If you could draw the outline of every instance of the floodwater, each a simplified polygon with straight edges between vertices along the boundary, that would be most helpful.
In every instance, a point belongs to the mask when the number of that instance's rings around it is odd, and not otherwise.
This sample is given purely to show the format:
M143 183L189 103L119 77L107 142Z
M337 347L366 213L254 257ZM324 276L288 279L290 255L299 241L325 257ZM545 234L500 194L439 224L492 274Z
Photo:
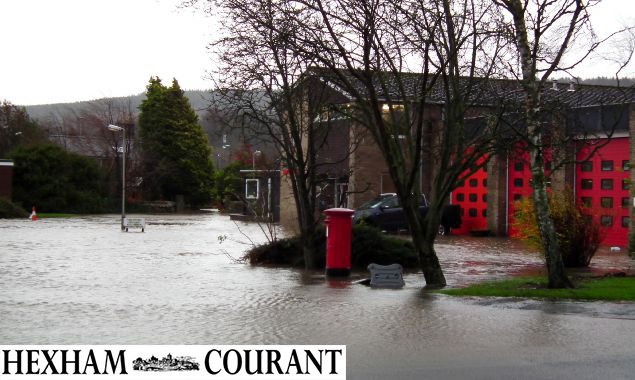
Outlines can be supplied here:
M256 243L266 240L256 225L230 222L227 216L212 214L184 216L147 216L146 232L120 233L117 215L66 219L26 220L0 220L0 344L347 344L347 371L349 379L480 378L635 378L635 302L590 302L456 298L426 293L421 274L407 274L404 290L373 289L347 281L326 281L319 273L307 274L291 269L253 268L236 260L252 241ZM541 256L510 239L443 237L436 246L451 287L513 274L531 274L541 271ZM589 269L595 273L610 271L633 271L633 262L623 254L602 250Z

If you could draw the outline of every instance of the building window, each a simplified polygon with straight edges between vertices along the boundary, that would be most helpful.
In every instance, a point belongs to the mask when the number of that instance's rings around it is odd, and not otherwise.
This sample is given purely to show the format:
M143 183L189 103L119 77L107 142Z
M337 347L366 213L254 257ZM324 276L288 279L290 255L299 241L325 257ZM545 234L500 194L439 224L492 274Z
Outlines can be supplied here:
M460 208L460 215L463 216L464 216L465 212L464 214L464 209L462 208Z
M521 178L515 178L513 184L514 182L514 187L523 187L523 179Z
M622 170L625 171L629 171L630 169L630 165L628 160L623 160L622 163Z
M630 190L630 180L628 179L622 179L622 190Z
M591 190L593 186L593 182L592 179L582 179L581 182L581 189L586 190Z
M606 227L611 227L613 224L613 217L609 215L602 215L600 218L600 220L601 226Z
M470 208L468 214L471 217L476 217L477 215L477 210L474 208Z
M470 179L469 182L469 186L472 187L476 187L478 186L478 182L477 179Z
M482 215L483 217L487 217L487 210L485 209L482 210Z
M245 198L248 199L258 199L259 193L259 179L246 179L245 186Z
M464 200L464 194L460 193L457 193L456 196L457 201L459 202L463 202Z
M581 165L581 172L592 172L593 168L593 166L592 162L588 161L587 162L583 162Z
M513 199L515 201L521 201L522 199L522 195L518 194L514 194Z
M472 202L477 202L477 195L475 194L469 194L469 201Z
M457 186L458 187L463 187L465 185L465 181L463 180L459 182Z
M487 194L483 194L482 196L482 200L483 202L487 202Z
M613 161L611 160L605 160L601 161L601 171L613 171Z
M581 197L580 200L582 205L586 207L591 207L592 205L592 198L590 197Z
M627 197L623 197L621 200L621 207L624 208L628 209L629 207L629 198Z
M515 162L514 165L514 171L522 172L523 170L524 164L521 162Z
M611 197L601 197L600 202L600 204L602 208L606 208L608 209L613 208L613 198Z
M613 188L613 180L611 179L601 179L601 189L604 190L612 190Z
M482 182L484 187L487 187L487 179L483 179Z
M622 228L623 227L628 228L630 223L630 219L629 216L622 216L621 221Z

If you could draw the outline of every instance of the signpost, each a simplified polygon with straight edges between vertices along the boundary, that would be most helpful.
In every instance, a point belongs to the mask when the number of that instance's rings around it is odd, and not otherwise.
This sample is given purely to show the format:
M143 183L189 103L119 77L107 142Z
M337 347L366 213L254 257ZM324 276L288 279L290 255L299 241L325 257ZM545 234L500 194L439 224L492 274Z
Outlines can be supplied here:
M141 232L144 232L145 228L145 219L141 218L124 218L123 223L123 227L127 233L129 228L134 228L141 229Z

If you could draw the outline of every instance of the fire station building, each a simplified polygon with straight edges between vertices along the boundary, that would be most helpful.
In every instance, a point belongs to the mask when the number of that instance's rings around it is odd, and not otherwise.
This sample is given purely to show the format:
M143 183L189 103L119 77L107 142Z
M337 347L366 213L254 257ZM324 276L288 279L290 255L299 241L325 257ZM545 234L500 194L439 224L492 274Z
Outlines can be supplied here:
M627 247L632 219L635 215L635 191L630 187L635 179L635 170L630 170L629 162L635 162L635 90L606 86L570 84L553 82L542 89L543 99L555 100L568 106L561 129L572 136L569 163L552 172L548 156L545 171L549 178L552 191L571 189L577 202L588 206L594 220L600 224L605 236L604 245ZM491 158L487 166L473 174L452 191L450 203L460 205L462 210L462 227L451 232L458 235L485 231L498 236L514 235L515 202L531 196L530 172L527 151L519 147ZM323 194L327 195L328 206L355 208L383 193L395 192L381 152L370 136L362 137L354 150L346 153L342 151L351 143L353 132L361 127L349 120L330 120L339 124L320 148L320 158L338 163L334 165L325 165ZM293 224L294 205L288 179L281 178L281 222L285 225ZM437 128L443 128L443 96L426 105L425 118ZM421 187L424 193L429 192L434 168L434 157L424 157L421 169ZM506 92L517 96L519 89L515 81L495 80L492 90L498 96L505 96ZM330 86L333 102L343 104L351 99L344 93L337 93L337 86ZM593 141L589 141L589 136L579 131L592 131ZM589 149L595 149L595 153L588 159Z

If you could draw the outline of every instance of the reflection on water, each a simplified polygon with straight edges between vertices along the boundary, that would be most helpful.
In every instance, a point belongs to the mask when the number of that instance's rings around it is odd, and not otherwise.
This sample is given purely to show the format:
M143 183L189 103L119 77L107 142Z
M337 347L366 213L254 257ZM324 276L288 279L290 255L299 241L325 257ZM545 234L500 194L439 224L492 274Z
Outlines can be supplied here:
M450 372L458 377L472 373L465 369L480 366L484 378L494 365L497 374L505 373L498 363L514 368L557 360L625 360L612 371L633 370L634 303L605 303L479 300L464 300L429 294L422 290L422 274L406 274L404 290L376 290L347 281L326 281L321 273L306 273L290 269L255 268L234 261L246 248L243 236L227 217L216 214L183 216L146 216L149 226L144 233L120 233L118 216L107 216L31 221L21 220L0 220L0 342L7 344L344 344L348 345L350 378L385 378L387 372L399 378L413 378L420 370L442 378ZM443 237L436 246L450 285L457 286L510 274L539 272L542 268L541 256L510 239ZM593 263L591 270L632 271L632 262L625 255L602 251ZM240 230L255 241L265 241L257 226L240 223ZM218 235L226 235L230 238L219 244ZM354 274L352 280L361 278L365 273ZM608 372L618 377L622 372Z

